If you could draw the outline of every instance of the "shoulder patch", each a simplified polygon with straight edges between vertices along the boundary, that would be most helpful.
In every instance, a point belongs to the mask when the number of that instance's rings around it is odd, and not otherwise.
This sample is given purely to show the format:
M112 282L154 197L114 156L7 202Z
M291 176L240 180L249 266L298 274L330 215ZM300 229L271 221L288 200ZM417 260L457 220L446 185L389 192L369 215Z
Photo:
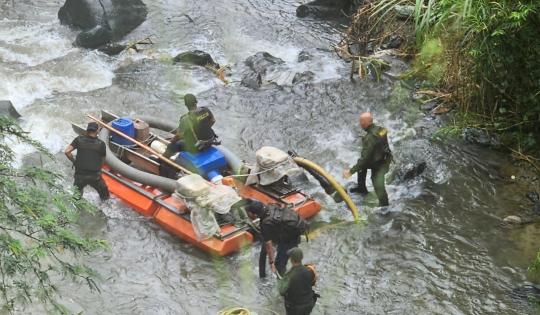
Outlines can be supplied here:
M387 135L387 129L383 128L381 128L378 133L379 136L382 137Z

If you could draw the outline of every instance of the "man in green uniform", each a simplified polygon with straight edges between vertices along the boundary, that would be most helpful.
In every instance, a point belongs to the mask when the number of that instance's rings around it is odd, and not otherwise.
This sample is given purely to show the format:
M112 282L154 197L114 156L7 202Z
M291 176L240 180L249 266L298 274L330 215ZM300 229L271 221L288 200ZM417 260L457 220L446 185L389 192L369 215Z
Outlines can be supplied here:
M289 250L288 253L292 266L278 283L279 292L283 297L284 295L286 312L287 315L309 315L315 305L316 301L319 296L314 292L312 288L316 281L316 276L314 266L306 266L302 264L303 254L302 250L296 247Z
M197 107L197 100L195 96L191 94L186 94L184 97L184 101L187 108L188 112L180 118L179 126L175 135L171 140L164 155L165 157L169 158L175 153L181 151L187 151L191 153L196 153L202 151L210 146L214 144L220 144L217 141L217 137L212 128L215 122L212 112L207 107Z
M362 146L361 157L353 167L344 171L343 176L348 179L352 174L357 173L358 179L358 186L350 191L363 194L368 193L365 183L368 168L371 169L371 177L373 186L376 194L379 200L379 206L388 206L388 196L385 187L385 175L388 171L392 159L392 155L389 146L387 136L387 130L374 124L372 114L367 112L360 115L360 125L367 133L362 140Z
M73 163L75 168L74 185L79 191L82 197L84 187L89 185L95 189L99 194L101 200L107 200L109 197L109 190L101 176L101 168L104 162L106 154L106 146L104 142L97 138L98 132L98 124L94 122L90 122L87 127L87 134L75 138L69 146L65 150L66 157ZM74 150L78 151L75 159L72 154Z

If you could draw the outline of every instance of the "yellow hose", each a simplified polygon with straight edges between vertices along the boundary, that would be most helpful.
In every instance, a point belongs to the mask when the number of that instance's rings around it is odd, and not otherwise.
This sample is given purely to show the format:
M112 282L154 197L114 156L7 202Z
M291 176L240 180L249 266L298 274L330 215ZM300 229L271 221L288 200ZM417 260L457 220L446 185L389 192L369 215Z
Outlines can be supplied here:
M315 163L304 158L297 156L293 158L296 163L302 166L308 167L315 171L325 178L333 187L337 191L340 196L345 202L351 211L353 215L355 221L358 222L359 218L358 210L356 206L353 202L350 197L340 184L329 174L321 167Z

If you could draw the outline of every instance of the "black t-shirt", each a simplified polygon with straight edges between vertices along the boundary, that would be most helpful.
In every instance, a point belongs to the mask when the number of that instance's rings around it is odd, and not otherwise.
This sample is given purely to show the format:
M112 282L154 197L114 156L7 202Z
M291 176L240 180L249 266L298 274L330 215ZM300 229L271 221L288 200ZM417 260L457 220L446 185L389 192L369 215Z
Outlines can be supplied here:
M86 136L79 136L72 141L71 146L77 150L77 153L75 163L75 175L94 175L99 173L103 162L103 159L106 155L106 146L104 142L97 138Z

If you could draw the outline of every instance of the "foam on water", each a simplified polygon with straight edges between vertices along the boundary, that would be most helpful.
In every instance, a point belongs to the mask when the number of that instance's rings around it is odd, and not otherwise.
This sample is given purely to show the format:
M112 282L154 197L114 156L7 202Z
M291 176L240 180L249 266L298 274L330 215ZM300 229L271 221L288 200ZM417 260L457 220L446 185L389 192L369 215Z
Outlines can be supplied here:
M64 56L75 49L72 44L72 40L70 34L62 34L65 33L70 33L67 29L62 27L56 22L33 24L35 25L28 24L18 25L17 21L4 20L0 22L0 61L21 63L33 66Z
M43 65L37 68L30 70L20 71L3 68L0 69L0 75L3 79L2 85L0 85L0 99L7 99L12 101L18 110L32 103L37 99L47 98L55 93L72 92L86 92L110 86L114 77L112 66L104 61L102 56L99 56L95 53L89 53L84 56L77 54L71 58L66 58L59 62L47 67Z

